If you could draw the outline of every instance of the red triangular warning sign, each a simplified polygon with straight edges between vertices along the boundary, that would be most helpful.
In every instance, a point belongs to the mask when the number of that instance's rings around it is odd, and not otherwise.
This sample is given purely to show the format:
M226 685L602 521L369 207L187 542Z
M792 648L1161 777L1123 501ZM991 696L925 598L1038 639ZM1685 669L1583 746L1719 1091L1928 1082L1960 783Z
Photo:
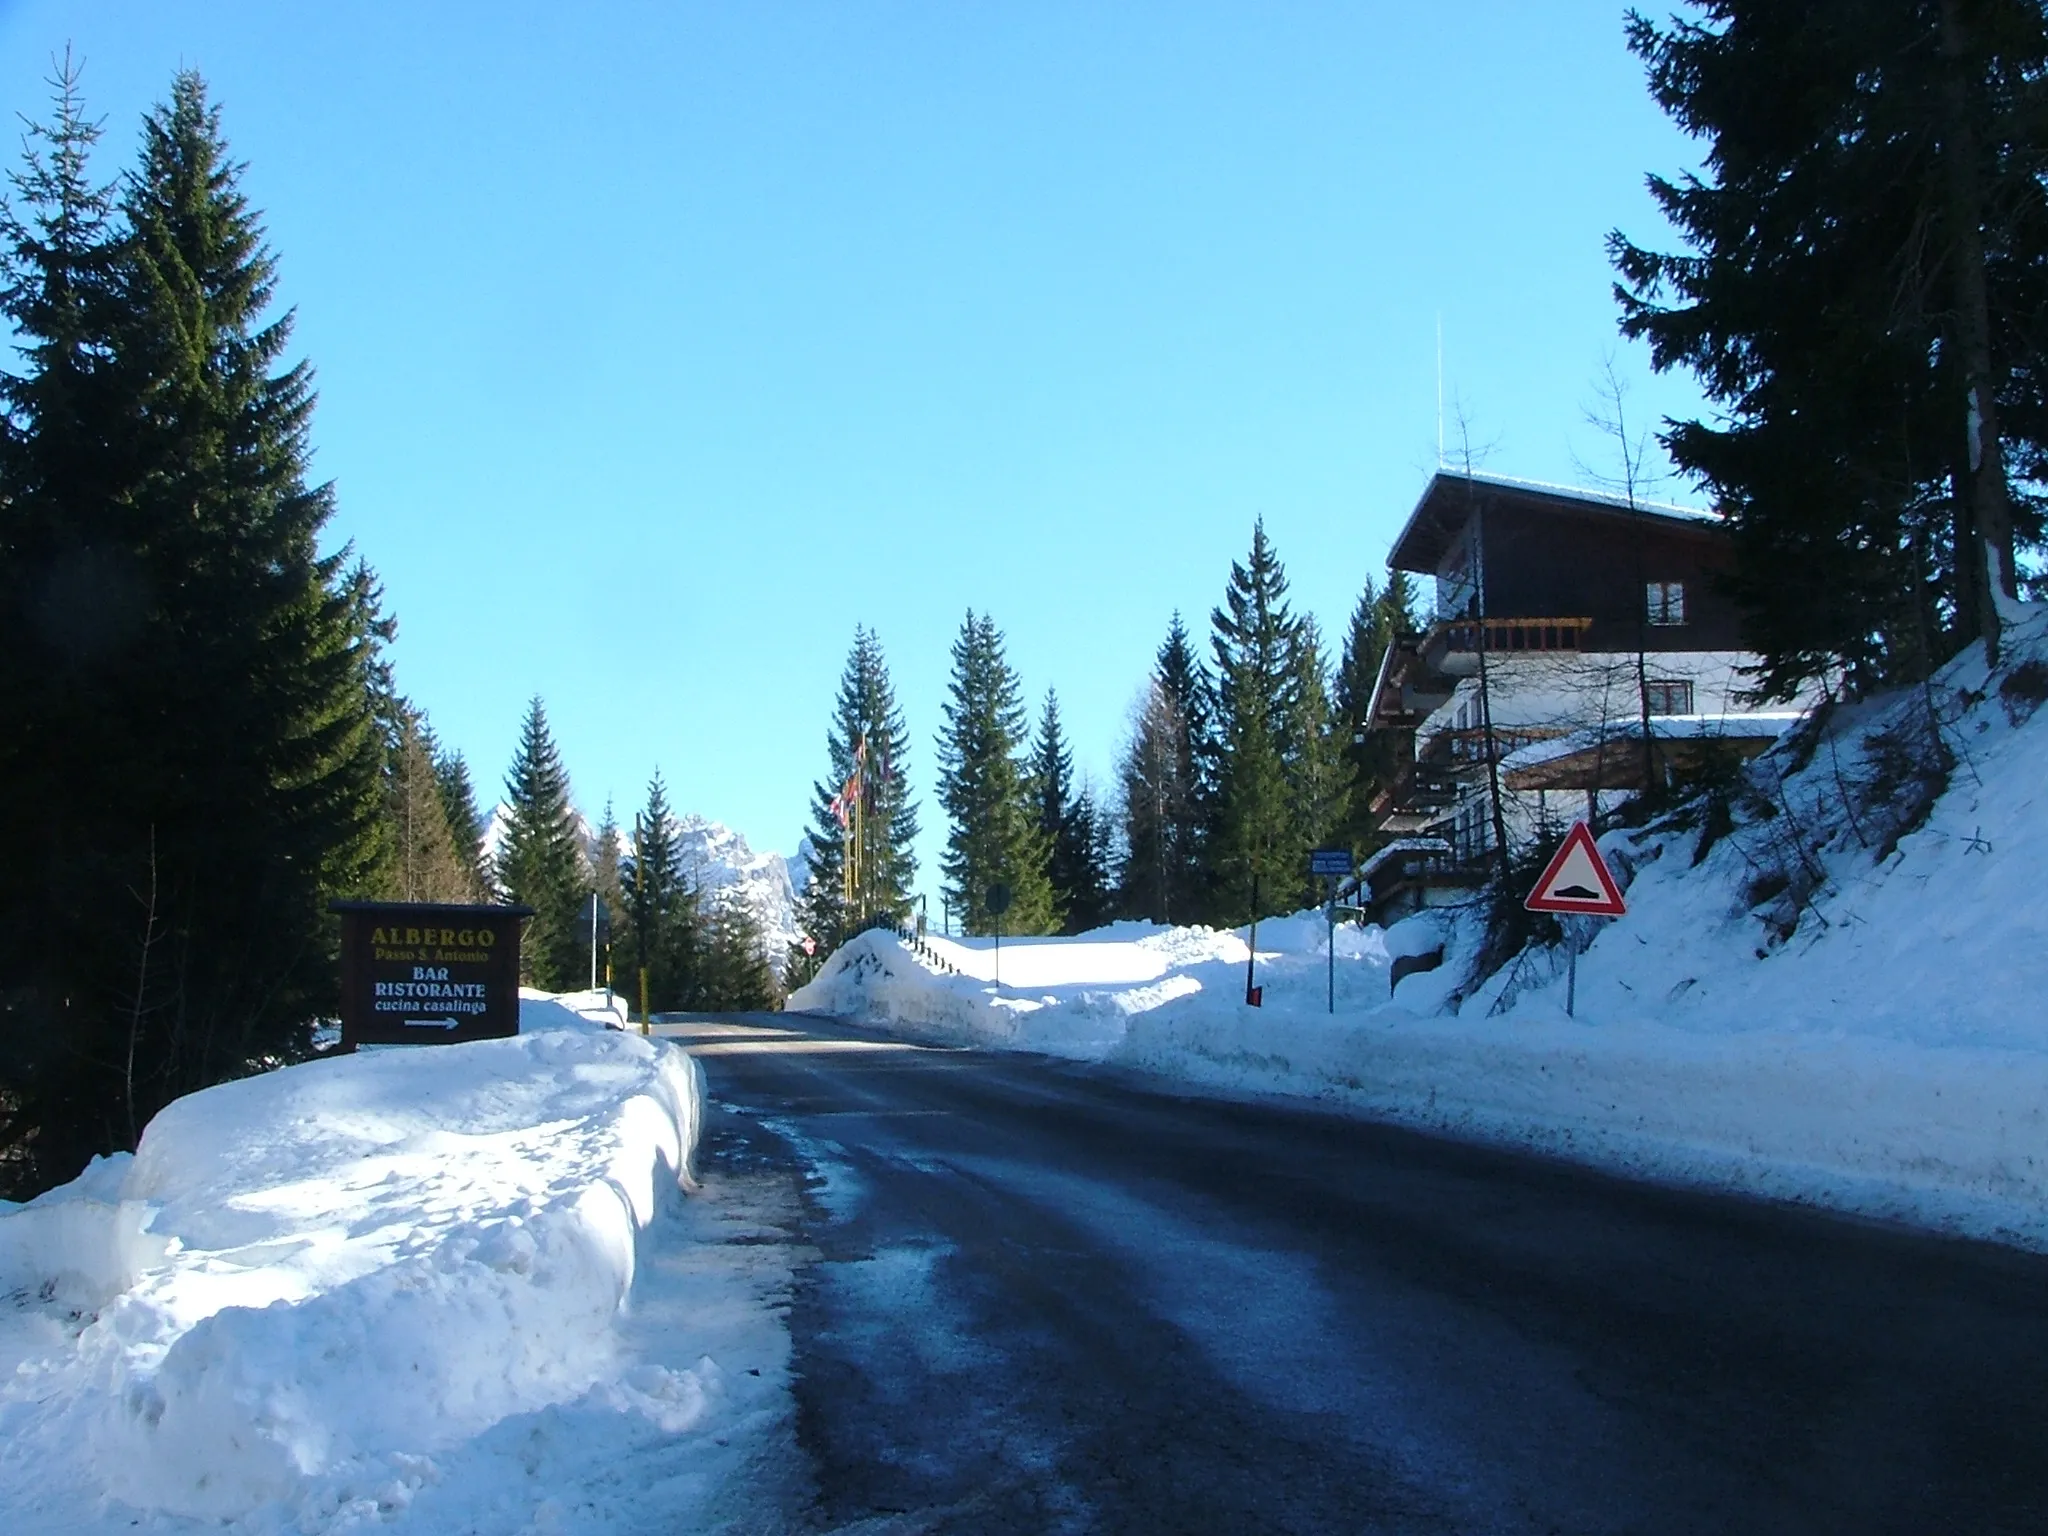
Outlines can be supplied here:
M1623 915L1627 909L1617 886L1598 851L1588 826L1583 822L1575 823L1524 903L1528 910L1559 914Z

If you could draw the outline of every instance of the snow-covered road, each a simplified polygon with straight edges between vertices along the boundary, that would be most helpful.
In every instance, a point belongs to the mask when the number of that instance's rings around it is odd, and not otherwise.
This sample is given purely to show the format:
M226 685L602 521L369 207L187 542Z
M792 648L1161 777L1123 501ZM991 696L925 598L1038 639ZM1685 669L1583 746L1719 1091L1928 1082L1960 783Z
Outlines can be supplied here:
M801 1475L778 1491L789 1530L826 1532L1174 1531L1619 1532L2037 1530L2048 1503L2048 1259L1735 1200L1624 1183L1573 1167L1278 1104L1172 1098L1103 1068L918 1046L824 1019L782 1015L668 1027L706 1066L711 1098L701 1164L708 1191L736 1179L784 1211L777 1241L817 1256L798 1272L790 1317Z

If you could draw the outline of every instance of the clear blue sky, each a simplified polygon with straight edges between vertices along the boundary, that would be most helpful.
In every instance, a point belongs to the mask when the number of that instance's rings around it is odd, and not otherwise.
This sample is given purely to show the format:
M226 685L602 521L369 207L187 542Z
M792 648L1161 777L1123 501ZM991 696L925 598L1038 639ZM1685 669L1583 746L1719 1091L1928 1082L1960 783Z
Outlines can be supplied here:
M378 568L398 619L400 683L495 793L529 695L543 694L586 810L614 795L624 820L659 763L676 801L787 853L801 833L836 683L856 621L879 628L913 735L928 886L943 828L930 788L949 644L967 607L994 613L1034 701L1056 686L1084 769L1107 781L1132 701L1176 606L1199 632L1262 514L1304 606L1336 636L1435 462L1437 318L1449 380L1496 472L1575 482L1613 457L1582 413L1610 353L1644 416L1698 408L1686 381L1658 380L1616 336L1604 233L1666 239L1642 178L1696 158L1648 100L1614 0L1443 4L1064 3L280 4L0 0L0 90L12 112L41 112L50 57L70 42L85 59L88 106L107 123L103 171L126 165L138 117L184 63L206 74L280 259L299 349L318 369L317 467L339 490L335 529Z

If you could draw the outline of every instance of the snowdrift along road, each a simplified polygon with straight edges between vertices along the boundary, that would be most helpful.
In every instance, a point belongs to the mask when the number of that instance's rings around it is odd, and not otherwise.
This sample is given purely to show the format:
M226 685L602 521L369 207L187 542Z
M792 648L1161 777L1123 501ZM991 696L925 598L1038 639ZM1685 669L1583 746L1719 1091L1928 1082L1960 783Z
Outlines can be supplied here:
M1796 731L1723 791L1638 830L1607 833L1600 846L1628 888L1629 915L1602 926L1580 957L1577 1018L1564 1016L1563 949L1534 947L1487 976L1477 974L1486 915L1475 907L1424 914L1388 929L1338 929L1336 1016L1325 1014L1325 925L1319 912L1258 926L1263 1009L1244 1007L1246 933L1122 924L1071 940L1004 940L999 992L988 940L932 940L957 975L938 972L885 932L862 935L835 954L788 1006L869 1021L913 1036L1119 1063L1212 1091L1302 1094L1416 1125L1563 1155L1635 1175L1736 1189L2048 1249L2048 803L2041 771L2048 740L2048 609L2033 605L2013 628L2004 665L1994 676L1974 649L1925 689L1837 711L1823 729ZM1446 964L1390 987L1391 957L1441 946Z
M609 1457L639 1420L678 1436L704 1420L720 1387L711 1361L678 1370L628 1358L615 1331L644 1255L646 1228L674 1204L702 1123L701 1069L674 1048L593 1026L578 1002L527 995L520 1038L336 1057L223 1085L174 1102L149 1125L137 1155L101 1160L74 1182L22 1207L0 1207L0 1497L8 1530L190 1529L229 1519L240 1529L318 1531L392 1522L428 1495L441 1502L429 1528L522 1528L534 1509L516 1507L522 1475L581 1413ZM478 1436L508 1422L527 1425L514 1442L480 1454Z

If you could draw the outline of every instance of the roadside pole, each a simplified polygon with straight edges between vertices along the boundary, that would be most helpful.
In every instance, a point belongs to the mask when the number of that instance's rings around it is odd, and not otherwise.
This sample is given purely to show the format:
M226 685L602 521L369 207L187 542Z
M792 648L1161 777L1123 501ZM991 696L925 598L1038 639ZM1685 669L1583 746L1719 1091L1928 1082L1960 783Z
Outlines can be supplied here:
M1620 917L1627 910L1620 891L1598 850L1587 822L1575 822L1523 903L1528 910L1559 916L1567 947L1567 1017L1575 1017L1576 995L1576 966L1580 935L1571 924L1574 917Z
M984 904L993 920L994 944L994 986L1000 992L1000 942L1002 934L1002 917L1012 904L1013 892L1008 884L1000 881L990 885L985 893Z
M639 968L639 992L641 1032L643 1036L651 1034L651 1021L648 1009L648 968L644 965Z
M1579 935L1571 919L1560 919L1566 936L1568 955L1567 993L1567 1017L1575 1017L1576 983L1576 964L1579 947Z
M1247 975L1245 1003L1248 1007L1262 1007L1262 989L1255 984L1256 936L1259 907L1259 889L1258 876L1254 873L1251 884L1251 907L1248 937Z
M1336 897L1340 883L1353 872L1353 856L1350 848L1318 848L1310 853L1310 871L1312 876L1321 876L1329 882L1327 900L1326 988L1328 1012L1334 1016L1334 937Z

